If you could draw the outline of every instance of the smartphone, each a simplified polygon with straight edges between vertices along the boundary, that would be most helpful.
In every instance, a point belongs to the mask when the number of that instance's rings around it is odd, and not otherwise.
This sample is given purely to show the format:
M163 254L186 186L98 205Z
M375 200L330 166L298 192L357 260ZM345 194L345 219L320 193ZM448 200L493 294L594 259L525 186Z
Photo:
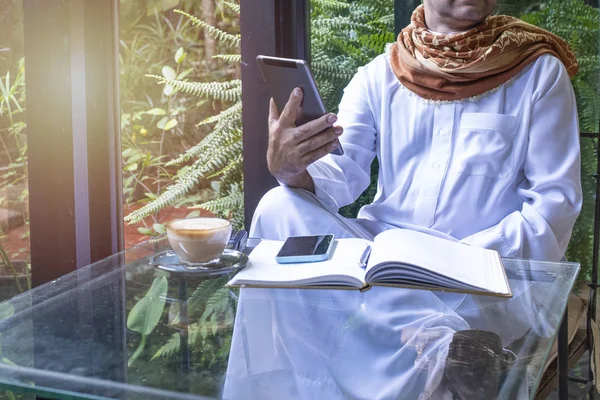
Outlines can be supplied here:
M297 127L320 117L327 113L315 82L307 62L303 60L274 57L259 55L256 59L271 96L274 100L278 110L282 112L285 107L294 88L299 87L303 90L304 96L296 123ZM338 145L330 154L343 155L343 148L337 139Z
M327 235L301 236L288 237L276 257L277 263L301 263L323 261L329 258L333 249L334 243L334 235L328 234Z

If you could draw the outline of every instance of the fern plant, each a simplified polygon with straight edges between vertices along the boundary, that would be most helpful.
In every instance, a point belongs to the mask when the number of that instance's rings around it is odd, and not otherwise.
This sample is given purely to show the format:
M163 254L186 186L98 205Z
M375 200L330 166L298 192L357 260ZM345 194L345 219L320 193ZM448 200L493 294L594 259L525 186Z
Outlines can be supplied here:
M394 4L388 0L366 0L359 2L348 0L311 0L312 69L321 94L328 110L336 113L344 89L359 67L366 64L378 55L383 53L387 44L395 41L394 28ZM352 204L342 208L339 213L347 217L355 218L361 206L371 202L376 192L376 183L378 171L378 163L374 162L371 169L371 183L367 190Z
M216 199L192 207L207 210L217 215L231 219L235 228L243 227L243 184L241 106L241 81L237 79L213 82L192 82L173 76L164 76L146 75L170 90L183 92L194 96L206 98L227 105L219 114L208 118L198 124L198 126L214 125L212 131L196 145L190 148L183 154L167 163L166 166L180 166L176 181L172 184L153 201L126 216L124 220L135 223L174 203L184 197L202 180L218 178ZM211 25L192 15L180 10L174 11L185 16L195 27L206 28L209 34L227 48L238 50L241 38L239 34L231 34ZM240 53L218 55L214 57L233 63L240 63ZM239 5L225 0L224 4L233 12L239 14Z
M312 57L311 66L321 94L328 110L336 112L344 89L356 72L357 68L364 65L383 52L386 44L395 40L394 33L394 17L393 2L386 0L367 0L359 2L348 0L311 0L311 43Z
M550 0L537 11L521 17L525 21L553 32L567 41L577 57L580 67L580 71L572 80L578 107L580 131L598 132L600 113L600 88L598 74L600 70L600 62L598 54L597 41L600 30L599 10L585 4L583 0ZM569 260L580 262L582 266L582 272L579 279L589 279L591 270L595 192L595 179L593 175L596 169L596 161L595 146L591 139L581 139L581 148L582 168L581 172L584 200L581 214L574 228L572 238L566 255Z
M196 351L195 357L196 363L203 365L203 370L223 371L226 367L232 338L234 320L237 298L237 291L223 286L230 277L224 277L212 280L207 280L200 283L188 299L188 313L190 321L197 321L188 325L188 339L191 351ZM180 347L180 333L175 333L153 355L152 360L159 358L168 358L179 353ZM218 381L219 371L215 375L215 381ZM176 318L174 324L179 323Z

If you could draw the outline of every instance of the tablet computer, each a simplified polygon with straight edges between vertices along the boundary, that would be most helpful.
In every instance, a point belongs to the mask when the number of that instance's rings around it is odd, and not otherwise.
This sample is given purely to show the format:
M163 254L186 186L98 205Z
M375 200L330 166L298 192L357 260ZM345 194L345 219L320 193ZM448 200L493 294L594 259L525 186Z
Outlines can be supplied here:
M299 113L295 124L299 126L325 115L327 112L324 105L307 62L303 60L283 58L259 55L256 59L271 96L274 100L278 110L282 112L285 107L294 88L299 87L303 90L304 94ZM338 146L330 153L338 155L343 155L343 150L338 139Z

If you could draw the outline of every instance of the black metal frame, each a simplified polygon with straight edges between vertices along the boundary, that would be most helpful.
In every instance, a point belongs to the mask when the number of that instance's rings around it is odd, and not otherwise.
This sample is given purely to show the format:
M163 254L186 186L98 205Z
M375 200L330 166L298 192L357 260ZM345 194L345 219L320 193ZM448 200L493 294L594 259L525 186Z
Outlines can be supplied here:
M592 274L591 281L587 284L589 288L588 304L586 325L587 331L587 346L589 354L588 369L588 379L572 378L568 377L567 359L569 355L564 355L561 359L561 347L564 353L568 347L566 332L562 334L562 344L560 333L558 342L559 352L559 398L562 400L568 398L567 380L570 379L586 385L583 397L587 394L590 400L594 399L595 386L593 381L592 360L595 345L591 329L592 322L596 322L596 308L597 290L599 286L598 279L598 269L600 245L600 136L600 132L581 132L580 137L590 139L594 141L596 156L596 170L594 174L596 181L595 196L593 234ZM563 322L566 330L566 315Z
M409 24L412 13L417 6L421 4L421 0L394 0L395 31L396 36L399 34L400 30Z
M32 283L37 286L55 279L80 267L120 251L122 247L121 163L118 90L117 19L118 0L23 0L27 101L29 197Z
M255 60L258 54L310 60L309 11L309 0L253 0L241 2L241 20L242 44L241 48L242 60L242 104L244 180L245 220L246 229L249 229L254 211L261 197L270 189L276 186L277 182L269 173L266 160L266 151L268 144L268 122L266 117L268 113L269 95Z
M122 200L118 67L118 0L23 0L23 22L26 74L26 108L27 116L30 231L32 285L38 286L122 250ZM71 317L87 321L88 330L78 332L82 345L93 346L108 337L122 338L111 343L114 347L102 351L110 351L126 365L125 315L114 314L120 307L113 308L114 324L98 324L95 317L98 309L111 313L106 305L94 303L94 287L88 294L72 299ZM34 361L36 353L48 351L44 338L48 333L49 326L42 316L34 319L33 331ZM113 283L97 290L111 291L114 295L114 305L124 302L124 275L116 275ZM72 334L70 326L56 326L50 334L57 336ZM125 380L126 369L114 369L114 380ZM96 368L93 355L88 367ZM34 304L45 299L32 298Z

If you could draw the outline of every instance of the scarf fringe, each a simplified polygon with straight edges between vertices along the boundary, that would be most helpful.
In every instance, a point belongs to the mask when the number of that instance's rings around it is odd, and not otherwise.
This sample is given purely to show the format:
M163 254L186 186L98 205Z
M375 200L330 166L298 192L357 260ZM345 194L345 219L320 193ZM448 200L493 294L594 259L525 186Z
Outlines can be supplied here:
M405 86L398 80L398 83L401 89L411 96L416 97L426 104L431 105L438 106L446 104L460 103L465 101L472 102L476 102L483 98L487 96L495 93L500 90L503 86L509 84L514 80L512 76L508 81L497 86L481 94L474 96L462 99L454 100L435 100L427 99L412 91ZM385 53L388 58L388 63L390 63L390 55L392 47L396 44L396 42L392 42L385 45Z

